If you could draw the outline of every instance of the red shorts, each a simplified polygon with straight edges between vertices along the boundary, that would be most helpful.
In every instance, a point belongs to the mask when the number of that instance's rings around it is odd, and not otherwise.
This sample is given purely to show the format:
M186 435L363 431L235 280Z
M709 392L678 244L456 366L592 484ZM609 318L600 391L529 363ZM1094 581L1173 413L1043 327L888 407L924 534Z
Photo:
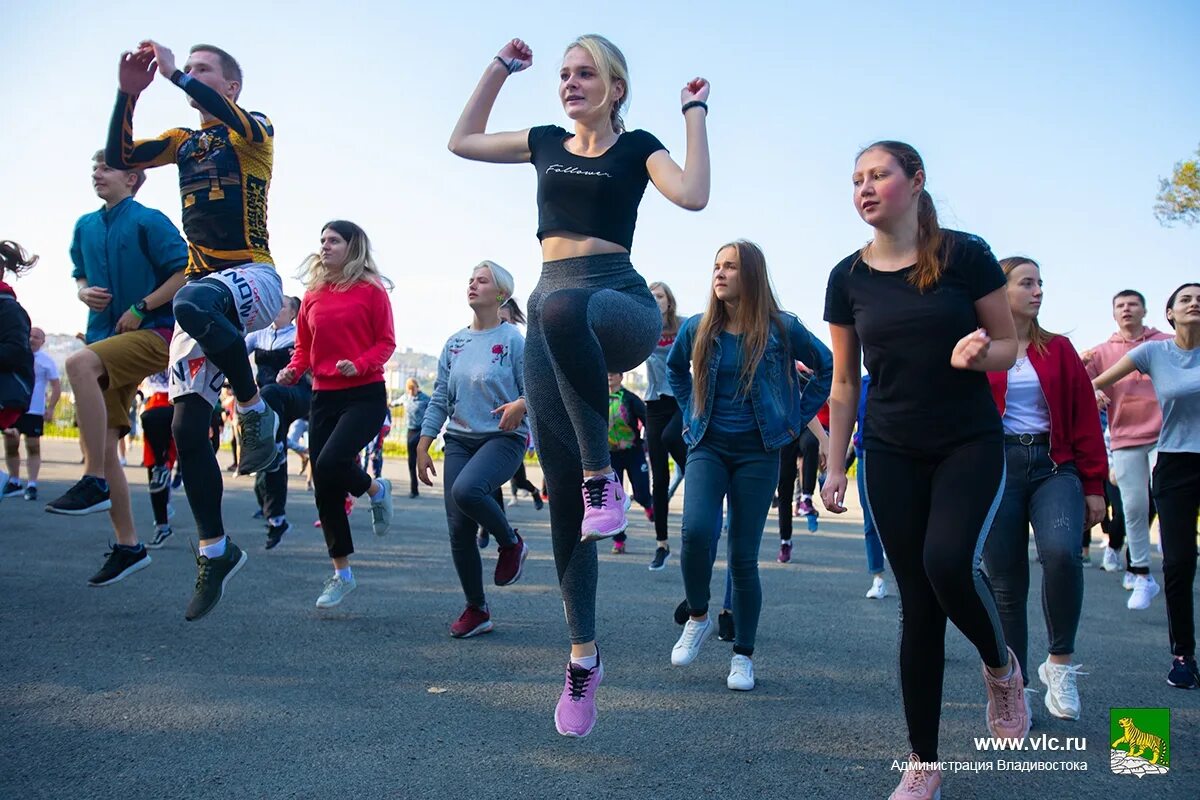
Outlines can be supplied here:
M23 409L0 409L0 430L12 428L18 420L22 417L25 412Z

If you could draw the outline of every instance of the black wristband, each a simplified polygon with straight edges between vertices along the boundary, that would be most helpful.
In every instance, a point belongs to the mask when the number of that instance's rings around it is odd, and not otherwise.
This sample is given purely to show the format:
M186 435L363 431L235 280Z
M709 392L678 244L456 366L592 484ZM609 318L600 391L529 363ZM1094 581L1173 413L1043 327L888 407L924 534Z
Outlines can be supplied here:
M681 110L684 114L692 108L697 107L703 108L707 117L708 107L704 101L694 100L683 105Z
M510 62L506 61L498 55L493 58L500 63L505 68L507 73L510 75L515 74L517 62L515 59Z

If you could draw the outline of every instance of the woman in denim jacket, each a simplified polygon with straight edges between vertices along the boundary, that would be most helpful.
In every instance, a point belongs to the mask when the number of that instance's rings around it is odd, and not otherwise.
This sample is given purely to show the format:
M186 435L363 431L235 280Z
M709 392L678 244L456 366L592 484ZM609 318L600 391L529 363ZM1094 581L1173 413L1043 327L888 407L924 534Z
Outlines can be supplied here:
M712 564L708 548L722 525L722 507L727 494L730 500L729 558L733 581L734 653L726 686L739 691L755 687L751 658L762 600L757 561L764 526L779 475L778 449L797 437L828 396L832 373L831 352L792 315L781 311L770 284L765 258L759 246L743 239L721 247L716 257L707 312L686 320L668 356L669 382L683 414L683 435L689 449L685 473L682 567L690 617L671 655L675 666L690 665L715 626L707 614ZM811 367L815 374L802 393L793 367L798 359Z

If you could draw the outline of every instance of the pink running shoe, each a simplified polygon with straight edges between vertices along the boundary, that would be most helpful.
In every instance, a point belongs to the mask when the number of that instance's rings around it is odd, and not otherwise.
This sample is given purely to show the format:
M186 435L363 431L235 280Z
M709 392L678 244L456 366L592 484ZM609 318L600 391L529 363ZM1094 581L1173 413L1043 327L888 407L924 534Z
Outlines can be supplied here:
M584 515L581 527L581 541L585 543L610 538L626 530L627 524L626 514L631 504L631 499L625 491L621 483L616 480L614 474L607 476L595 476L585 480L582 489L584 505Z
M795 511L797 516L810 516L815 514L816 512L811 500L802 498L802 499L796 502Z
M604 676L603 665L598 656L597 666L590 670L568 662L564 688L555 710L555 723L558 733L566 737L581 738L587 736L593 728L597 719L597 711L595 703L595 694Z
M986 724L993 737L1007 739L1017 739L1025 737L1030 729L1030 713L1021 668L1010 647L1007 654L1012 668L1010 675L1004 679L993 677L984 664L983 671L987 693Z
M792 549L792 543L789 541L784 541L780 543L780 548L777 560L780 563L789 563L791 559Z
M618 555L625 554L626 550L625 542L621 541L614 541L612 548L612 553Z
M483 608L467 605L463 613L450 627L450 635L455 638L468 638L493 631L493 625L490 619L490 614L486 604Z
M890 796L888 800L940 800L941 770L933 764L923 764L915 753L910 755L899 784Z

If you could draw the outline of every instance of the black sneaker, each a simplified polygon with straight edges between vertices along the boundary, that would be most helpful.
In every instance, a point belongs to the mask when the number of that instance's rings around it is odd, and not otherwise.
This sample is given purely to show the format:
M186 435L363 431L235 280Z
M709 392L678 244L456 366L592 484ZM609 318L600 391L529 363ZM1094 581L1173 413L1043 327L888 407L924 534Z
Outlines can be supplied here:
M490 537L488 532L482 528L479 528L477 535L477 544L480 549L486 549L488 546L490 541Z
M154 536L151 542L147 543L145 546L151 549L159 549L165 544L166 540L173 535L173 531L169 525L163 525L161 526L156 526Z
M136 551L123 546L111 545L104 564L101 569L88 580L88 585L94 587L102 587L111 585L122 580L130 574L146 567L151 563L151 559L145 547L139 546Z
M723 611L718 615L718 639L722 641L732 642L735 638L735 630L733 617L731 613Z
M1188 689L1200 688L1200 672L1194 657L1185 657L1181 656L1174 659L1170 672L1167 678L1168 684L1177 688Z
M254 513L251 518L257 520L266 518L262 508L258 508Z
M159 493L168 489L171 481L171 476L169 468L162 466L156 466L151 468L149 484L149 492L152 494Z
M194 595L185 612L185 620L192 621L199 619L211 611L222 599L226 584L242 568L248 557L228 537L225 554L218 558L211 558L197 554L196 559L198 571Z
M409 495L408 495L410 499L414 499L418 497L419 497L419 492L415 489L414 489L410 491Z
M267 531L265 549L270 550L279 544L284 535L290 531L290 523L285 520L282 525L267 525Z
M102 489L97 478L85 475L59 498L46 505L45 510L51 513L79 516L109 510L111 506L110 492L106 488Z
M686 598L676 607L674 614L674 620L677 625L684 625L690 617L689 610Z
M661 571L665 569L670 552L669 547L664 547L660 546L656 548L655 554L648 568L651 571Z
M536 510L543 510L545 502L536 491L532 495L533 502Z
M24 500L29 501L36 501L38 498L38 490L37 486L26 486L24 493Z
M10 479L4 484L3 491L3 496L6 497L21 495L23 491L23 487L19 480Z
M231 470L244 475L270 470L275 464L278 454L276 438L280 418L269 405L265 405L262 411L247 410L237 412L236 433L239 443L239 461L231 466Z
M183 480L183 474L181 468L177 466L171 481L171 488L174 490L178 490L182 486Z

